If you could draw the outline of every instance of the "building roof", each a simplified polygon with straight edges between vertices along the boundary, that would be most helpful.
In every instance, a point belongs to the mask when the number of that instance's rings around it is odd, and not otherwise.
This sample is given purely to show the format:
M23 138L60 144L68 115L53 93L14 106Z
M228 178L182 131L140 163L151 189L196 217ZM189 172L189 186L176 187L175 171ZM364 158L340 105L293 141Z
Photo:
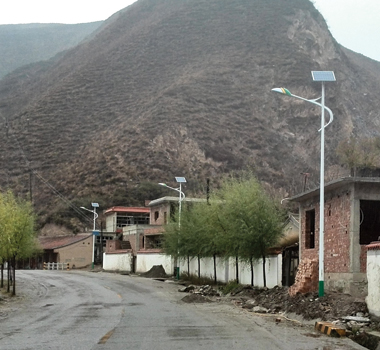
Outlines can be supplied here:
M79 235L63 236L50 237L42 236L38 237L39 242L41 246L44 250L48 250L60 248L79 242L88 238L92 236L92 234L77 234Z
M380 184L380 177L342 177L342 178L335 180L325 184L325 192L334 190L338 188L348 184L357 183L376 184L376 183ZM292 197L286 198L291 201L299 202L319 195L319 187L314 189L301 193Z
M151 201L148 205L150 207L164 203L173 202L179 203L179 196L175 197L167 196L166 197L162 197ZM206 202L206 199L192 198L186 198L181 202Z
M144 213L148 214L150 213L150 209L145 207L130 207L118 206L114 206L110 208L105 210L104 213L105 214L118 213L122 213L139 214Z

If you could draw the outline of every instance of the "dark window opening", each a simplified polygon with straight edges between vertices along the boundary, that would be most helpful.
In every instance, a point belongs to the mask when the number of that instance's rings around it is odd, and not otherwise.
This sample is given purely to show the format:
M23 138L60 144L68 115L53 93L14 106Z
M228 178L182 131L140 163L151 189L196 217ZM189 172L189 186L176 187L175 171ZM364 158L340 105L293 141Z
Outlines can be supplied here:
M164 212L164 224L167 224L167 212Z
M284 286L288 286L288 287L294 284L298 266L299 264L299 252L298 245L295 245L284 249L282 256L283 261L282 266L282 285Z
M380 201L362 200L360 202L360 245L365 245L370 243L374 241L378 241L380 234Z
M162 236L160 235L154 235L152 236L146 236L146 239L145 244L146 242L145 248L148 249L157 249L162 247Z
M159 211L155 211L154 214L154 220L157 221L159 217Z
M305 230L305 248L308 249L314 249L315 247L315 209L307 211L306 210Z
M178 204L176 203L171 202L170 205L170 219L172 222L176 222L176 212L178 208Z
M116 224L117 228L121 228L126 226L135 225L145 225L149 224L149 214L144 214L138 215L132 216L134 215L123 215L119 214L117 215Z

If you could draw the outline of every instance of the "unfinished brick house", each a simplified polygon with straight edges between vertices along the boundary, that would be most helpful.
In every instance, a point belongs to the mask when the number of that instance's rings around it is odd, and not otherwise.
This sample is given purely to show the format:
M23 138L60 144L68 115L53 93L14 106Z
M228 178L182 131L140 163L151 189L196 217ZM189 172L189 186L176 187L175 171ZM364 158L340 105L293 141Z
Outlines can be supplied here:
M163 229L163 225L168 222L169 218L174 216L178 209L178 197L164 197L149 202L147 207L113 207L108 209L104 212L106 216L106 225L107 231L114 232L114 241L107 241L106 248L106 261L109 260L107 255L128 253L132 253L132 265L130 269L132 272L136 272L137 264L137 254L143 254L148 255L161 253L161 244Z
M103 232L102 236L103 244L106 253L112 253L116 251L132 251L134 256L136 256L136 252L140 249L143 241L143 236L144 228L149 227L150 215L150 209L146 207L134 207L114 206L104 211L106 228L106 232Z
M378 240L380 233L380 177L345 177L325 184L325 205L324 260L325 286L326 290L337 290L355 295L366 295L367 291L366 268L366 247L370 242ZM300 261L313 261L317 263L319 258L319 189L315 189L290 198L291 201L298 202L299 206L300 232ZM314 282L311 289L318 290L318 275L308 278Z
M143 207L132 207L114 206L104 211L106 219L106 232L122 232L123 227L134 225L149 225L150 212L149 208Z

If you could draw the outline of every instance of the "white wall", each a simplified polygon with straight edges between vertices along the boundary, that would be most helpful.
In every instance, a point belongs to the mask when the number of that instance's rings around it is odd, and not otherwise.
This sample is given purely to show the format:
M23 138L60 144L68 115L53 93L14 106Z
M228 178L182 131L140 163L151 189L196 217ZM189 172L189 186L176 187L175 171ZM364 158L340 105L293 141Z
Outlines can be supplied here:
M103 256L103 269L107 271L120 271L131 272L132 264L132 253L104 253Z
M367 269L368 291L368 295L366 298L367 306L370 313L376 316L380 317L380 291L379 287L380 283L380 250L367 250Z
M167 275L172 275L174 271L174 266L172 262L172 258L164 254L154 253L147 253L137 253L136 264L136 273L143 273L149 271L153 266L158 265L162 265Z
M266 257L266 284L268 288L272 288L276 286L281 286L282 274L282 254ZM226 260L221 258L217 258L217 281L227 283L236 279L236 270L235 259ZM214 267L212 258L205 258L201 259L200 270L202 277L207 277L214 280ZM239 283L249 285L251 284L251 273L249 264L245 264L239 261ZM254 263L254 286L259 287L264 287L262 259ZM190 274L198 275L198 260L195 258L190 261ZM187 259L181 259L179 263L180 268L180 272L188 272L188 268Z
M136 258L136 273L143 273L149 271L154 265L162 265L167 275L173 275L174 271L174 263L172 258L164 254L156 253L139 252ZM282 272L282 254L277 255L266 257L266 284L268 288L272 288L276 286L281 286ZM117 270L131 272L131 264L132 258L131 253L114 254L108 254L104 253L103 266L103 270L113 271ZM221 258L217 258L217 281L227 283L236 279L235 259L226 260ZM214 280L214 267L212 258L205 258L201 260L200 268L202 277L207 277ZM249 265L239 262L239 282L242 284L251 285L251 274ZM262 260L259 260L254 266L254 286L259 287L264 287ZM190 274L198 275L198 260L195 258L190 260ZM188 272L187 258L179 260L180 273ZM380 267L379 269L379 279L380 277Z
M115 232L116 230L116 225L117 213L106 214L106 232Z

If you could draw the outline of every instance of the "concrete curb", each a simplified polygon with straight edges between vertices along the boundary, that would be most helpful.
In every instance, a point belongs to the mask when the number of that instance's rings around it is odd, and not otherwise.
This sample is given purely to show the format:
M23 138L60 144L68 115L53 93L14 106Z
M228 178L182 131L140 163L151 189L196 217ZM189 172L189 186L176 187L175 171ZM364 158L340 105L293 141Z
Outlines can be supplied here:
M315 329L329 336L335 337L339 337L346 336L346 329L340 327L332 323L328 322L316 322L315 325Z

